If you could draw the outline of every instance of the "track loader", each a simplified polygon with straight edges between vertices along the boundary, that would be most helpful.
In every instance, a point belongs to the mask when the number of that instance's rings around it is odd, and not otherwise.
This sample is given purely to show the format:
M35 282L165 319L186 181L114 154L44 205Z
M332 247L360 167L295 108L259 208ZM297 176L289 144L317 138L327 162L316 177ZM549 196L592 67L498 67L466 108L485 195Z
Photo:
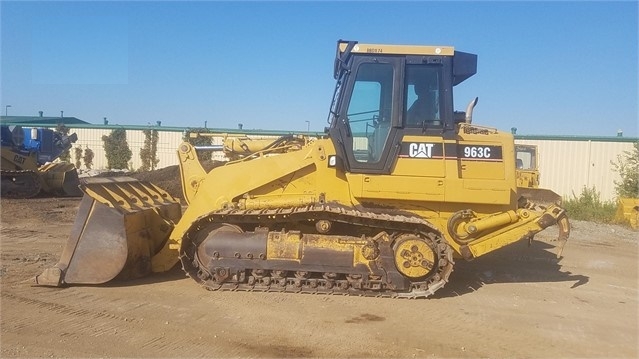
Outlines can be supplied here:
M545 188L540 188L540 176L538 147L535 145L515 144L516 162L516 175L518 191L519 195L534 203L546 205L553 204L562 205L562 197L553 191Z
M515 152L513 135L472 123L472 111L478 99L471 101L465 112L453 111L453 88L476 73L476 55L460 52L451 47L360 44L353 41L338 41L334 69L336 84L325 135L314 137L290 135L272 141L226 136L222 145L199 148L185 142L179 146L178 153L184 199L188 205L182 214L180 202L153 184L124 178L101 179L81 185L85 195L67 245L58 264L35 278L38 285L99 284L115 278L134 278L153 272L167 271L179 262L188 276L207 289L342 294L369 296L416 298L430 296L449 281L456 260L477 258L519 240L532 240L535 234L556 223L559 227L559 250L566 243L570 227L565 210L555 205L541 207L518 196L515 173ZM235 159L206 172L198 160L199 150L222 150Z
M57 196L81 197L83 193L79 189L79 180L77 170L73 164L66 162L55 161L77 141L77 134L67 136L54 130L41 128L24 128L16 126L1 125L1 197L6 198L30 198L42 193Z

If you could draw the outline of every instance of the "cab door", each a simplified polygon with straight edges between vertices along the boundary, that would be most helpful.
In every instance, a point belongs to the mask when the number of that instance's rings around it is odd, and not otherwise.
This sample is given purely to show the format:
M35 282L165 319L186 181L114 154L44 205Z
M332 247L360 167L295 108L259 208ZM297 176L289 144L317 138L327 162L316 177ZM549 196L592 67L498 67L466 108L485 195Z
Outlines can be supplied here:
M348 172L374 174L390 173L393 160L397 156L398 149L391 140L395 135L398 125L399 110L394 105L398 100L398 79L401 68L401 58L395 57L356 57L353 61L351 75L342 95L343 101L341 105L339 116L339 122L335 129L339 131L339 136L331 136L338 141L335 147L341 147Z

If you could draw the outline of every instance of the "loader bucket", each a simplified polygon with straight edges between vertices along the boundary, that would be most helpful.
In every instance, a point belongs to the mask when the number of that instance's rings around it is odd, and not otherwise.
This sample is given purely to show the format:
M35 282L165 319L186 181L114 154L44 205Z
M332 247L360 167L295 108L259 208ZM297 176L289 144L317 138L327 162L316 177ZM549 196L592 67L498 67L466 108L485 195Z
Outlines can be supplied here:
M151 259L163 246L181 215L181 204L166 192L153 184L126 177L116 178L92 178L84 180L80 187L84 193L73 228L58 263L34 278L37 285L60 286L71 284L100 284L115 279L122 280L143 277L151 272Z
M539 188L517 187L518 195L525 198L529 201L547 207L551 205L561 206L562 202L562 197L556 193L547 189Z
M38 169L39 175L41 176L43 184L43 190L47 193L60 196L77 197L81 197L83 193L79 188L80 184L77 171L74 165L66 162L60 162L56 163L51 163L44 165Z

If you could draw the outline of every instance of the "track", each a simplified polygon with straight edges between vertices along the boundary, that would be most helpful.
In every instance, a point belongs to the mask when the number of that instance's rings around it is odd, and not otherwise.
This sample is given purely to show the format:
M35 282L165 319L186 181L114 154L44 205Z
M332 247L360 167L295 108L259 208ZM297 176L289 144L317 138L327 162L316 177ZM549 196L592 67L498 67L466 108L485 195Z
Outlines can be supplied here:
M209 290L284 292L402 298L426 298L445 285L453 269L452 249L446 244L437 230L427 222L415 216L382 214L360 211L334 204L326 204L295 208L263 210L223 210L207 215L195 223L188 232L183 243L181 258L184 269L195 280ZM258 226L264 232L268 226L269 235L285 236L287 231L300 231L310 241L320 236L315 229L318 222L330 223L331 231L327 238L334 242L362 242L354 246L363 253L377 251L379 255L371 260L371 272L330 265L331 257L338 256L340 252L325 255L325 262L320 264L305 264L302 258L299 262L274 261L261 255L250 260L239 260L239 252L234 253L236 258L212 258L202 255L201 246L207 235L223 226L237 228L237 232L242 232L241 228L250 233L245 242L261 233L252 231ZM408 280L397 268L394 261L395 253L401 249L410 258L410 248L416 248L414 244L432 250L435 258L429 265L431 269L428 274ZM247 244L229 241L230 246L241 248ZM403 241L411 241L406 245L402 246Z
M40 193L41 187L40 178L36 172L27 170L1 170L1 197L6 198L25 199L34 197Z

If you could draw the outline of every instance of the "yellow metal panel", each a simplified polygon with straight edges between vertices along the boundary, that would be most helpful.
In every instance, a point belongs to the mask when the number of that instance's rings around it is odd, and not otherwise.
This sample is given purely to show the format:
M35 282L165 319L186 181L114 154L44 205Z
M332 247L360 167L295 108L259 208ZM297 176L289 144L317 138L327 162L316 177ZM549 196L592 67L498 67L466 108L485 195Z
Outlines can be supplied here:
M362 189L361 198L396 199L426 201L443 201L444 197L444 180L442 179L406 176L386 175L359 175L362 176Z
M466 203L471 203L494 204L505 205L511 203L511 189L504 185L504 181L494 180L461 180L462 187L454 186L452 182L447 182L446 194L445 198L447 202Z
M505 167L504 162L483 162L467 160L459 160L459 163L461 178L474 179L505 179L504 172Z
M454 47L450 46L427 46L403 45L366 44L359 43L353 48L352 52L357 53L395 54L424 55L431 55L454 56ZM345 43L340 43L340 52L345 51L347 44Z
M301 239L299 235L292 235L289 233L281 233L271 232L268 234L267 249L267 259L294 260L299 261L301 257Z
M445 176L445 163L443 159L426 159L404 158L398 158L393 173L394 175L436 177L441 178Z

